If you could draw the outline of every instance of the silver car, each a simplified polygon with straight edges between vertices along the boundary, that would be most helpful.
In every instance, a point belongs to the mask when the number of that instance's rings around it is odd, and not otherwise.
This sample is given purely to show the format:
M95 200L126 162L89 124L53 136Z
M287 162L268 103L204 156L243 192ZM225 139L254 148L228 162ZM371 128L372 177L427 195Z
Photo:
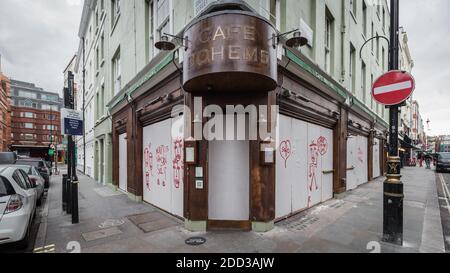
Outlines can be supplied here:
M15 165L0 165L0 244L12 243L15 242L19 243L19 247L23 248L27 248L30 238L31 225L36 212L37 190L26 173Z
M22 169L28 176L31 181L32 185L36 188L37 194L37 204L39 207L42 203L42 199L44 195L45 189L45 180L41 175L36 167L32 166L22 165L18 165L15 167Z

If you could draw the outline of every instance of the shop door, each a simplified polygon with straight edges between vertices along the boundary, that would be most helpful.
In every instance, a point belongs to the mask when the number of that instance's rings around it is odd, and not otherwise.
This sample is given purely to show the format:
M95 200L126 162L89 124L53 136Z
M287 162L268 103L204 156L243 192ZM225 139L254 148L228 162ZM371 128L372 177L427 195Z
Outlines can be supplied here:
M357 177L355 173L356 167L356 162L357 146L357 142L358 140L356 136L351 136L347 141L347 190L352 190L356 188L357 186Z
M368 138L363 136L359 136L355 139L357 139L356 154L355 162L356 162L355 168L355 172L357 179L357 186L359 186L368 182Z
M128 191L127 184L127 134L121 134L123 135L119 135L119 189L126 192Z
M380 159L380 140L376 138L374 139L373 154L373 177L376 178L380 177L381 176Z
M249 221L249 141L210 141L209 147L209 220Z
M183 182L183 173L184 169L183 160L183 117L181 116L175 119L169 119L143 128L143 197L144 201L174 215L183 217L183 193L184 189Z

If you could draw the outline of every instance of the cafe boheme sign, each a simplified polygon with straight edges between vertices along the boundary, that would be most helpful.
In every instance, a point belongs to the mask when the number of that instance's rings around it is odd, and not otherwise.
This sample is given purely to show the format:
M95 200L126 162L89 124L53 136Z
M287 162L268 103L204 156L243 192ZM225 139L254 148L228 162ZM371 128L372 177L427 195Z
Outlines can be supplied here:
M256 91L267 92L275 89L277 84L277 64L276 49L273 45L272 38L277 32L272 25L264 19L244 12L232 11L224 13L209 14L199 19L187 28L184 35L189 40L187 49L184 56L184 89L188 92L202 92L206 91L223 92L252 92Z

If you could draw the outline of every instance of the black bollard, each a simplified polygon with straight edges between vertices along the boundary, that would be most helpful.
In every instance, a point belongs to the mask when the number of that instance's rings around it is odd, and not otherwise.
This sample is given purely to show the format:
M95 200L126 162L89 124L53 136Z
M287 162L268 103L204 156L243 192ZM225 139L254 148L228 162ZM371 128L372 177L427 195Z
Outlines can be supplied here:
M72 194L72 224L78 224L79 222L78 203L78 181L73 181L71 184L72 191L71 196Z
M68 178L67 181L66 193L67 201L67 212L68 214L72 214L72 183L71 179Z
M62 187L62 207L63 211L66 211L67 209L67 182L68 176L67 174L63 174Z

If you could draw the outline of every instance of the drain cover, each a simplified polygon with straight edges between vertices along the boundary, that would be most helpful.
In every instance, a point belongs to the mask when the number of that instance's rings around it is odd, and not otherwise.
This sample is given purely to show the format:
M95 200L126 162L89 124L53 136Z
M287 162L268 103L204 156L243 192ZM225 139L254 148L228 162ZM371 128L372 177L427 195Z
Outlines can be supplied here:
M187 245L196 246L202 245L206 243L207 240L205 238L201 237L194 237L187 239L185 242Z

